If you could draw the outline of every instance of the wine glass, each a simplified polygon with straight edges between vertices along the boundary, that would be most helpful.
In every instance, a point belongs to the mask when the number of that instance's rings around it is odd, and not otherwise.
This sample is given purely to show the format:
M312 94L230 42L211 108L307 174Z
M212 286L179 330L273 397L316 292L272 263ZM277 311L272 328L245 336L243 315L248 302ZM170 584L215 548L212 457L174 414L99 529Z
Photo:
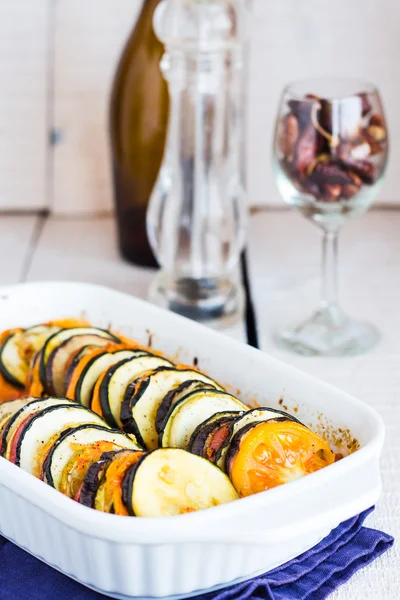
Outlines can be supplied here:
M378 90L373 84L351 79L320 78L301 81L287 86L282 94L274 141L273 161L279 191L286 202L297 209L323 231L322 300L320 306L307 320L278 334L279 343L299 354L337 356L357 354L367 351L378 342L380 335L374 325L349 318L339 305L337 290L337 267L338 235L343 225L349 218L363 214L370 207L380 190L388 158L388 135L384 111Z

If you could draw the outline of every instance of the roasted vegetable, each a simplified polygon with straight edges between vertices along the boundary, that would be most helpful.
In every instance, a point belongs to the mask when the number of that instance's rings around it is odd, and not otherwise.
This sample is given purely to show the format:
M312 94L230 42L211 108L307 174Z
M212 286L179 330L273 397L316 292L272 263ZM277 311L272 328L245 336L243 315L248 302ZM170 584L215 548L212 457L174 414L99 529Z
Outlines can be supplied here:
M165 423L165 427L159 438L159 445L163 447L182 448L186 448L189 442L190 437L198 426L212 415L219 412L226 411L233 411L237 410L238 413L247 410L246 406L236 398L228 393L215 390L199 390L185 397L172 407Z
M201 380L208 385L205 387L218 387L218 384L206 376L194 370L183 368L171 368L165 367L157 370L142 377L140 381L134 382L125 395L121 411L121 420L124 430L139 434L148 449L155 449L158 444L158 436L155 424L159 408L170 391L175 389L185 381ZM171 398L167 401L170 405Z
M81 336L94 335L99 337L106 338L117 344L120 340L110 332L102 329L91 327L73 327L66 329L62 329L50 337L46 342L40 352L39 369L39 375L44 391L48 394L53 393L53 387L51 377L49 382L48 378L49 374L47 368L51 356L54 350L67 340L75 336Z
M260 407L255 409L245 411L245 412L232 422L226 439L217 451L215 459L216 464L222 469L225 469L225 457L231 441L238 432L250 424L272 420L282 419L285 420L293 420L298 422L296 418L292 416L288 413L277 409Z
M145 454L127 471L122 484L123 496L123 501L130 515L135 515L139 517L157 517L179 515L217 506L223 503L232 501L238 498L237 494L227 476L219 469L207 461L184 450L176 449L159 449Z
M41 399L30 397L29 402L14 413L4 428L2 432L0 444L0 453L10 461L10 451L14 437L21 425L25 422L33 415L51 406L59 405L63 405L69 401L65 399L53 398Z
M49 407L31 416L21 424L13 439L10 451L10 461L19 466L24 470L38 477L40 474L40 463L41 455L46 445L52 437L75 424L81 424L90 423L102 425L107 428L107 424L97 415L84 407L75 404L67 403Z
M90 407L91 403L94 386L99 378L108 368L117 363L141 354L145 354L144 351L130 348L125 345L119 344L110 346L103 349L93 349L81 355L81 351L74 359L70 367L71 370L66 393L66 397L73 399L85 406Z
M42 455L42 479L50 485L61 491L63 486L68 487L65 477L64 471L68 468L71 459L75 458L77 454L85 453L89 456L88 450L92 449L96 450L100 442L109 444L107 450L118 449L125 449L138 450L140 449L135 440L122 432L110 429L102 425L87 423L65 429L57 437L50 448L48 448L45 456Z
M51 352L48 359L46 367L46 381L48 393L62 396L66 394L66 374L68 365L72 360L75 354L84 347L91 346L99 348L104 347L109 344L109 338L97 335L91 335L75 335L64 341Z
M270 421L263 423L251 423L239 431L233 439L226 454L225 465L226 471L239 495L243 497L258 493L299 478L323 468L334 462L335 456L328 443L299 422L287 421Z
M187 448L188 451L214 462L218 451L229 436L231 426L240 413L229 411L225 411L214 414L203 422L195 429L190 438Z

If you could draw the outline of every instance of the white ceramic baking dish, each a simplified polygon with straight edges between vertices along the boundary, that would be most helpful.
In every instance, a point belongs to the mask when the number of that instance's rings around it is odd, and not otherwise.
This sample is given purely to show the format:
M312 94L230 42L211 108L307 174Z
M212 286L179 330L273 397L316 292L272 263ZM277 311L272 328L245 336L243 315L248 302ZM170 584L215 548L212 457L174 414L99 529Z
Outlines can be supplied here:
M0 533L45 562L87 586L116 598L144 598L189 596L245 579L280 565L314 545L341 522L376 503L381 489L379 461L384 438L383 424L379 416L363 402L287 366L258 351L199 325L124 294L98 286L65 282L25 284L0 289L0 330L14 326L26 326L54 318L83 315L97 325L113 327L146 343L151 336L153 346L187 363L198 362L200 368L231 388L247 403L274 406L283 405L316 431L324 434L345 454L354 437L359 443L358 450L324 470L266 492L211 509L181 516L156 519L122 517L104 514L77 504L0 457Z

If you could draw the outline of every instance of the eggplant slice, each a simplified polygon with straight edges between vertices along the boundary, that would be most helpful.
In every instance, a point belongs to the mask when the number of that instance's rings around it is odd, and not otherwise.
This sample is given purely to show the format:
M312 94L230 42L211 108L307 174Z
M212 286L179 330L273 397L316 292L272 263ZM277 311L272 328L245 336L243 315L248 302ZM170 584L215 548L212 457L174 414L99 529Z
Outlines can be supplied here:
M107 330L91 327L72 327L74 328L62 329L50 337L46 342L41 351L40 362L40 378L43 386L46 393L51 394L51 382L47 382L47 366L52 352L64 342L69 339L75 336L92 335L96 335L100 337L109 339L111 343L118 343L121 341L114 335Z
M218 384L208 377L192 369L162 368L142 379L138 384L134 383L133 394L129 398L129 390L124 400L121 412L121 420L124 430L139 433L144 442L145 446L149 449L155 449L158 445L158 436L155 423L157 418L158 411L164 399L171 390L175 390L183 383L189 381L203 381L209 388L219 389ZM171 397L168 400L170 403Z
M214 414L199 425L194 431L188 443L187 450L192 453L214 462L216 457L217 452L224 442L229 434L229 430L232 423L238 416L238 412L226 411Z
M248 407L246 406L235 397L225 392L221 392L217 390L200 390L189 395L184 398L173 407L172 407L166 420L164 431L160 434L159 445L163 447L178 448L187 448L191 436L197 427L207 419L218 412L227 411L237 411L238 413L246 411Z
M134 440L126 434L119 431L109 429L101 425L97 425L89 423L73 427L63 431L54 444L47 455L43 465L44 481L59 491L63 472L68 463L73 456L79 446L88 446L97 442L102 441L109 442L115 445L117 449L141 450Z
M123 483L123 500L130 515L141 517L158 517L178 515L213 507L239 498L228 477L219 469L206 460L180 449L167 449L163 448L145 454L126 473Z
M95 508L96 499L99 506L100 501L99 495L104 491L105 479L107 468L111 465L113 461L121 456L126 456L128 453L132 455L132 451L117 450L104 453L99 460L93 463L88 469L83 482L79 496L77 499L79 503L92 508ZM142 454L142 453L135 451L134 454Z
M97 461L90 465L85 476L79 495L78 500L79 503L91 508L94 508L94 503L97 492L102 480L103 473L112 459L110 455L113 453L108 453L104 455Z

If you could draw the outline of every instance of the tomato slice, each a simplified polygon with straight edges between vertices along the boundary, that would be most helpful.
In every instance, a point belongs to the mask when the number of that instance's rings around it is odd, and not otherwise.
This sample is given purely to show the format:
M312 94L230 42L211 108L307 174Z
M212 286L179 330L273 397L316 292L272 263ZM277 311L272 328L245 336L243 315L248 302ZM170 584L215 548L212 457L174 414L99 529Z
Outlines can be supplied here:
M228 463L228 473L234 486L241 497L247 496L267 490L317 471L333 463L335 459L335 455L326 441L306 427L298 423L290 421L279 422L274 421L257 424L242 436L239 442L239 448L233 448L234 455Z
M206 458L212 462L215 462L215 460L217 453L228 438L230 433L231 421L227 422L228 423L223 423L210 437L207 441L205 450Z

